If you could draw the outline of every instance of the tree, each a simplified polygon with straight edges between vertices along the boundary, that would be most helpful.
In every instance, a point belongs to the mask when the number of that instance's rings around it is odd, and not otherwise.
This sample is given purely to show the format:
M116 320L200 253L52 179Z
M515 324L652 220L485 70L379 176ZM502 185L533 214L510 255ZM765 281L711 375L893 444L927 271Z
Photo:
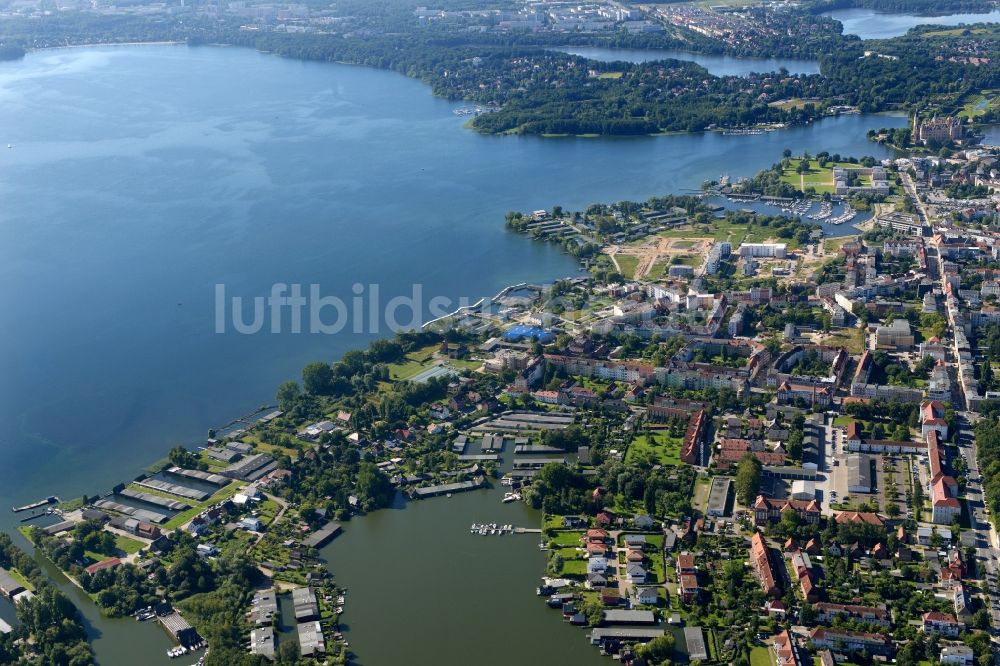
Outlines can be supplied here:
M972 622L973 627L980 630L989 630L991 625L990 612L985 608L981 608L973 615Z
M636 651L637 655L645 658L653 664L661 664L668 661L673 655L675 640L673 635L669 633L665 633L643 645L637 646Z
M752 455L748 453L739 462L735 478L736 495L743 506L750 506L756 498L759 492L762 469L761 463Z
M324 394L329 392L332 386L333 380L333 371L329 364L322 362L314 362L305 366L302 371L303 385L306 391L311 394Z
M394 492L389 478L374 463L364 462L359 465L356 484L355 488L362 507L366 510L370 510L386 506L391 502Z
M287 411L301 395L301 388L297 381L290 380L283 383L279 386L276 396L280 409Z

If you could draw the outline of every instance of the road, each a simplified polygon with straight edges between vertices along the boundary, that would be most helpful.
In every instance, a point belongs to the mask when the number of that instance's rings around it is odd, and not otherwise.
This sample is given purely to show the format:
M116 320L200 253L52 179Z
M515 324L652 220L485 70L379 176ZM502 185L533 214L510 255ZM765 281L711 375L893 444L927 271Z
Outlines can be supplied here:
M986 511L976 450L972 429L978 415L971 412L958 412L959 428L955 440L968 466L966 492L966 502L971 524L976 536L977 564L983 571L989 596L989 605L993 627L1000 627L1000 588L998 584L997 574L1000 569L997 558L997 553L1000 546L996 532L990 523Z
M901 176L905 192L913 201L918 212L921 222L926 225L929 221L929 216L923 203L918 195L915 185L909 173L902 172Z

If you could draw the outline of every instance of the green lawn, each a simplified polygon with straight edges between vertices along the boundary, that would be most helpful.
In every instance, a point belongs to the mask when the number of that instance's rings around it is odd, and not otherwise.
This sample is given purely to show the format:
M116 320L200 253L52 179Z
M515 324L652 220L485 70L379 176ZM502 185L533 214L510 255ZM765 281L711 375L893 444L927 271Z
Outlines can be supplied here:
M146 546L144 543L122 535L115 534L115 546L119 549L127 554L131 554L137 552Z
M813 187L818 194L829 193L834 193L832 174L833 168L839 166L850 168L859 168L861 165L844 162L836 162L828 161L824 167L820 167L817 159L809 160L809 173L799 174L797 170L803 159L789 159L789 167L782 172L781 180L803 191L809 187Z
M750 655L750 660L751 666L773 666L773 661L769 649L765 647L757 646L752 648Z
M637 436L629 446L626 455L626 464L645 454L651 454L659 464L668 465L680 465L680 448L682 441L682 437L671 437L667 430L654 430L651 436L645 433Z
M971 94L962 100L962 108L958 115L965 118L974 119L1000 107L1000 91L994 90L985 90L980 93Z
M615 259L620 267L620 272L625 278L630 279L634 278L636 270L638 266L638 258L631 255L616 255Z
M15 568L10 568L9 572L12 578L22 585L25 588L30 591L34 591L35 587Z
M802 247L794 238L777 238L775 230L770 227L766 227L755 224L735 224L723 219L717 219L708 224L696 224L688 225L682 228L672 229L659 233L659 236L669 238L727 240L735 247L744 242L753 243L766 242L770 240L787 244L788 248L793 250ZM696 259L700 262L700 257Z
M388 364L390 376L393 380L406 380L418 374L428 368L427 364L433 357L434 352L439 348L439 345L432 344L415 351L411 352L406 355L407 361L400 363L392 363Z
M655 280L660 279L667 275L670 264L660 258L654 262L649 272L646 277L651 280Z
M587 570L588 566L586 560L578 559L573 560L564 560L561 575L570 576L577 576L582 577L587 575Z
M575 531L568 531L564 532L558 532L554 538L549 541L553 546L561 548L574 547L580 546L583 533Z

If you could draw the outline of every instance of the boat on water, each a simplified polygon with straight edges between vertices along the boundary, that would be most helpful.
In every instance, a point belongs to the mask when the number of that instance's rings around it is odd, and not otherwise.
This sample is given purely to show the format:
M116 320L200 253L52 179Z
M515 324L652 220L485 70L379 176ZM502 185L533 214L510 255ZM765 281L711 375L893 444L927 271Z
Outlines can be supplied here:
M509 492L504 495L502 502L504 503L508 503L516 501L521 501L522 497L520 493L513 492Z

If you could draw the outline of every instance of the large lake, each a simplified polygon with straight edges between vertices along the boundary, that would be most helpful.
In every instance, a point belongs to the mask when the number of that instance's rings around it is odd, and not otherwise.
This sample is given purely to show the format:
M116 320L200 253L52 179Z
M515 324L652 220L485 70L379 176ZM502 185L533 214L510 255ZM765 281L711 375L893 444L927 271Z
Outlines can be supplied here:
M834 10L821 14L837 20L843 24L843 33L856 35L863 39L887 39L902 35L917 25L932 25L953 26L989 22L1000 22L1000 9L987 13L959 14L950 14L938 16L928 16L904 13L894 13L880 12L870 9L853 8Z
M547 280L576 272L576 264L555 249L503 230L504 212L628 199L693 189L718 174L750 175L780 159L781 150L888 156L864 137L870 128L904 125L905 117L845 116L790 130L743 138L708 134L620 139L558 139L480 136L464 128L453 103L434 98L425 85L390 72L289 60L240 49L145 46L46 51L0 65L0 294L4 307L0 339L0 508L56 493L68 497L104 491L159 458L176 442L197 443L209 429L271 400L278 382L296 377L302 364L366 345L373 333L328 335L215 333L215 285L224 284L230 296L266 296L275 282L320 284L323 293L351 297L353 284L379 284L382 302L421 283L425 295L479 298L514 282ZM508 663L515 661L598 663L595 651L539 603L531 591L544 562L530 539L474 542L460 528L494 508L519 521L533 519L484 492L371 516L348 525L346 536L329 547L335 575L352 590L347 616L352 646L367 666L394 666L404 645L408 664ZM102 666L166 662L167 636L153 625L103 619L82 594L73 593L89 622ZM442 651L457 629L471 637L466 650ZM0 529L13 530L13 513L0 509ZM421 594L393 594L419 583Z
M666 59L673 59L697 63L716 76L746 76L752 73L776 72L783 68L792 74L820 74L819 61L811 60L772 58L739 58L731 56L700 54L677 50L587 47L565 47L557 50L593 60L608 62L620 61L634 63L648 62Z

